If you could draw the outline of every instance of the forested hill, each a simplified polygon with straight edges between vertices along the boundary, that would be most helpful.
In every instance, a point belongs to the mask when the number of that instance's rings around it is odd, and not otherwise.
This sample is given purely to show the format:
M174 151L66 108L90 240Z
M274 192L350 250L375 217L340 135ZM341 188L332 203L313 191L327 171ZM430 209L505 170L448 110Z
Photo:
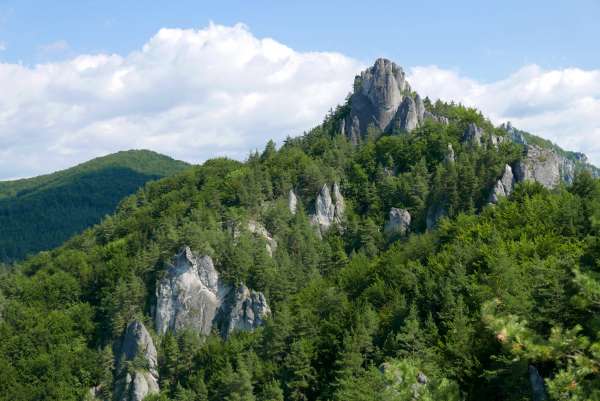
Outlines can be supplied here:
M590 400L600 399L599 311L600 307L600 185L591 166L582 157L571 158L506 126L496 128L476 110L421 98L405 83L403 70L385 59L357 77L352 96L307 135L287 140L278 150L272 142L243 162L218 158L149 184L121 202L116 213L56 249L33 256L0 276L0 400L206 400L289 401Z
M59 245L71 236L99 222L103 216L112 213L120 200L124 197L134 192L147 181L172 175L187 167L186 163L174 160L166 156L146 150L125 151L94 159L63 171L27 179L0 182L0 261L11 261L22 258L26 255L55 247Z

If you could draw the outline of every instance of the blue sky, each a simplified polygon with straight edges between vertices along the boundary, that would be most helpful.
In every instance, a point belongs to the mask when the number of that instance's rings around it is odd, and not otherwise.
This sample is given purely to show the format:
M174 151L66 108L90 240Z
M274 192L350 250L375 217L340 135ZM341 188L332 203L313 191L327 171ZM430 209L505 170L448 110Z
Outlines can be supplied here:
M257 37L271 37L299 51L337 51L366 62L383 55L407 66L434 64L443 68L456 69L474 78L488 80L501 78L521 66L534 63L548 69L575 66L586 69L600 65L599 39L600 35L600 0L544 1L531 0L483 1L380 1L374 2L330 1L135 1L121 0L89 1L1 0L0 5L0 41L4 42L6 49L0 56L1 60L12 62L37 63L78 53L111 52L125 54L139 47L161 27L194 28L205 26L211 21L228 26L243 21Z
M510 120L515 126L554 141L566 149L584 152L600 166L600 18L600 0L471 2L463 1L441 2L261 1L179 1L173 2L0 0L0 180L28 177L69 167L94 157L126 149L151 149L195 164L220 155L244 160L250 151L262 148L270 138L280 143L288 136L298 135L320 123L329 109L343 102L352 87L353 77L379 57L387 57L405 68L410 85L422 95L477 107L496 125Z

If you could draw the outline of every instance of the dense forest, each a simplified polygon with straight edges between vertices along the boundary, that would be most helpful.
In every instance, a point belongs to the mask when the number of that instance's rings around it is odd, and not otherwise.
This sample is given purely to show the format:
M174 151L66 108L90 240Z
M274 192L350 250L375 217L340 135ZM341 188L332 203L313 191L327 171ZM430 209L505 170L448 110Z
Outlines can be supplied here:
M409 133L373 134L355 146L340 131L340 122L349 112L347 104L337 109L319 126L303 136L286 140L278 150L273 141L243 162L218 158L147 185L120 202L116 213L56 249L40 253L5 270L0 280L0 400L43 400L120 399L114 391L120 343L132 320L145 324L156 347L160 393L147 395L146 400L231 401L329 400L340 401L409 400L600 400L600 346L598 313L600 306L600 182L587 172L578 172L572 184L549 189L535 182L520 182L512 193L492 206L489 193L507 165L523 158L523 145L509 141L477 147L463 140L470 123L485 129L487 135L505 136L477 111L456 104L426 102L427 109L447 118L447 122L427 121ZM243 283L263 293L273 314L257 330L233 332L226 340L216 332L205 337L192 330L158 333L152 324L157 285L169 262L182 246L211 257L224 280L232 284ZM342 218L325 231L318 231L310 219L323 184L338 183L346 205ZM269 254L263 237L244 231L232 236L231 223L259 220L279 245ZM404 208L412 217L407 235L384 231L391 208ZM147 361L134 359L127 366L128 372L153 369ZM427 230L428 211L443 208L435 227ZM291 190L297 195L298 209L293 214L288 199Z
M113 213L119 201L124 197L133 193L147 181L171 175L185 168L187 164L153 152L140 150L121 152L95 159L66 170L34 178L0 182L0 261L6 262L21 259L27 255L58 246L70 237L86 228L98 223L105 215Z

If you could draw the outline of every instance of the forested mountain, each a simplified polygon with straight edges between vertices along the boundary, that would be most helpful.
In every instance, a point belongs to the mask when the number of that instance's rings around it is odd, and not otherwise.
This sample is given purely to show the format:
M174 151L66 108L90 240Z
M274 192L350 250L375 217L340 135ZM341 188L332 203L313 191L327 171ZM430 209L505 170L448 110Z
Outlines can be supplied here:
M320 125L301 137L288 139L278 150L272 142L243 162L218 158L149 184L121 202L116 213L56 249L29 258L0 276L0 400L324 400L347 401L396 400L600 400L600 346L598 313L600 306L600 184L587 161L510 126L495 127L477 110L421 98L409 88L401 68L386 60L380 60L356 79L353 94Z
M66 170L33 178L0 182L0 260L5 262L21 259L27 255L58 246L71 236L99 222L104 216L113 212L121 199L134 192L147 181L172 175L188 166L187 164L153 152L144 150L125 151L94 159Z

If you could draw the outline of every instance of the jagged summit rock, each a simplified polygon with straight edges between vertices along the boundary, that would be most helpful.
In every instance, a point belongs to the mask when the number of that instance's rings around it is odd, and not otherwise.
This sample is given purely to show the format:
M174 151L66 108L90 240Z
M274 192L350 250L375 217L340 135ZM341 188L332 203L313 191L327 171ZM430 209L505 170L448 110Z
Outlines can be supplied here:
M402 235L406 235L410 228L411 220L411 216L408 210L392 207L390 210L388 220L385 225L384 232L389 235L395 234Z
M226 283L221 280L210 256L196 256L187 245L174 257L173 262L168 266L167 275L157 284L155 320L157 333L163 334L167 331L176 332L182 328L190 329L204 335L209 335L214 327L220 333L225 336L235 330L252 330L261 325L271 312L263 294L247 288L242 284L236 287ZM238 293L242 293L241 299Z
M476 146L480 146L484 144L484 135L483 137L484 132L482 128L473 123L469 123L463 135L462 139L463 143L467 143Z
M500 198L509 196L512 192L514 187L515 182L515 178L512 169L509 165L505 165L505 168L501 177L496 183L490 195L489 200L490 203L498 203Z
M147 395L159 393L157 351L153 341L145 326L138 319L128 323L117 359L117 366L115 388L115 399L121 401L142 401ZM144 367L137 367L134 361L143 361ZM129 365L134 365L132 370Z
M323 233L329 229L331 225L341 223L343 218L345 207L344 199L339 187L339 183L334 183L332 188L333 192L333 198L332 196L328 184L323 184L315 202L315 213L310 216L311 224L315 225L319 230L320 233Z
M447 123L447 119L439 118L425 110L424 102L418 94L413 93L402 68L389 60L381 58L376 60L375 64L363 72L355 78L353 94L350 99L351 111L344 121L341 130L353 143L359 143L367 134L367 130L371 126L382 132L404 131L409 132L416 128L427 118Z

